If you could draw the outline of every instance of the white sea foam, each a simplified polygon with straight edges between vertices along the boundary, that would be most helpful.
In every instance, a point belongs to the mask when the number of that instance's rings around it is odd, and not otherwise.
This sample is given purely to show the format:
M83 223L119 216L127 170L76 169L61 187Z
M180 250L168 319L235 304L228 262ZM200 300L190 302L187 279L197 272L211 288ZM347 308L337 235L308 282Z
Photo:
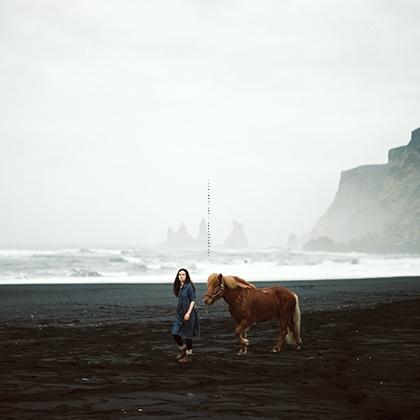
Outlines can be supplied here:
M420 255L373 255L358 253L336 253L289 251L275 248L260 250L214 252L209 259L205 252L189 252L167 253L137 250L97 249L27 250L0 250L0 284L34 284L111 283L171 283L178 268L183 267L189 269L195 282L205 282L209 274L215 272L237 275L251 281L271 281L337 279L405 276L420 276Z
M51 250L47 250L25 249L0 249L0 257L13 257L20 258L25 257L44 256L72 255L70 254L80 253L80 249L71 249Z
M91 249L87 248L69 248L67 249L0 249L0 258L5 257L15 257L19 258L26 257L33 257L66 256L76 256L78 255L83 256L88 254L103 255L111 256L114 255L121 255L121 250L99 248L95 248Z
M132 256L126 256L122 257L125 261L130 263L140 265L144 265L143 262L143 260L141 258Z

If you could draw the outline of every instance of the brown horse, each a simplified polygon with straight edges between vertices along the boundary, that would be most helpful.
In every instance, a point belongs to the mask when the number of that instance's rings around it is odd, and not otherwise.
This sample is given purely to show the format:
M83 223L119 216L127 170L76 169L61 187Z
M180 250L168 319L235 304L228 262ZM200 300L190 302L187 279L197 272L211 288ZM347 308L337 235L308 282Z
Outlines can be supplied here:
M252 324L258 321L267 321L276 318L279 322L279 336L276 345L273 347L272 352L279 352L284 344L285 340L299 349L302 342L300 335L300 313L298 297L295 293L284 287L257 288L246 281L235 276L226 276L214 273L209 276L207 283L207 289L203 301L206 305L210 305L220 298L223 298L229 306L229 312L236 322L235 335L239 337L240 350L237 355L243 355L247 353L247 348L249 344L247 337L247 332Z

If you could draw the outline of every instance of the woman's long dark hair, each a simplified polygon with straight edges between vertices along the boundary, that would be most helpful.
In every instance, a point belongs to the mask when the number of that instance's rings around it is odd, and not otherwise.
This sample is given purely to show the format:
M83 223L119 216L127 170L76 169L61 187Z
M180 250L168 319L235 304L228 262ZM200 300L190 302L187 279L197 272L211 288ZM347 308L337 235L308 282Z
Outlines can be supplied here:
M181 289L181 283L178 277L180 272L183 271L186 273L186 279L184 284L190 283L195 291L195 287L192 281L191 280L188 270L182 268L178 270L176 277L173 284L173 291L176 297L177 296L178 298L180 287Z

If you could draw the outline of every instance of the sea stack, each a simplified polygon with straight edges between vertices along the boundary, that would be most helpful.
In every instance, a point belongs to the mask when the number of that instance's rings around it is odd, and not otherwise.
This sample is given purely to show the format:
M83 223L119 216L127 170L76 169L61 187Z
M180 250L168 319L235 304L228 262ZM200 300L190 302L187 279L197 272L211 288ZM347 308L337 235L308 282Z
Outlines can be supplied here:
M223 244L227 247L232 248L244 248L248 247L248 240L245 234L242 224L238 222L234 221L233 222L233 230Z

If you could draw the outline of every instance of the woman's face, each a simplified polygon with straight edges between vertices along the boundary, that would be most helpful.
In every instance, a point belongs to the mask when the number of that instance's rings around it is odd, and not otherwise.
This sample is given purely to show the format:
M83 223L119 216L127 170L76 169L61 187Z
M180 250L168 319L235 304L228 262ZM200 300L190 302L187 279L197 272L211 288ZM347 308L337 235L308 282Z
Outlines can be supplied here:
M178 274L178 279L182 282L184 282L186 279L186 272L181 270Z

